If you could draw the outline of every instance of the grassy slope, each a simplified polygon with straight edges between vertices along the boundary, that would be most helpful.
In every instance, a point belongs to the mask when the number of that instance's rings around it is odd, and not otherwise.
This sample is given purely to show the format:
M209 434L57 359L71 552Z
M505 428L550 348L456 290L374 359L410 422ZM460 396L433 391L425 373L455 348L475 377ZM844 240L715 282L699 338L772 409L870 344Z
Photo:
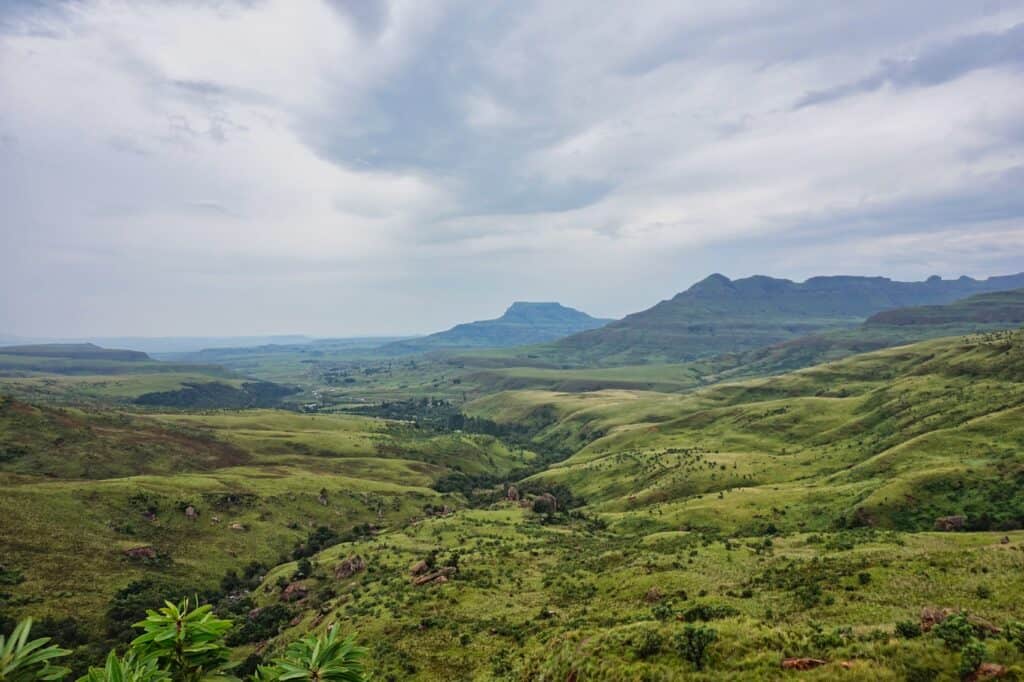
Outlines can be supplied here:
M893 635L896 622L916 619L922 606L961 607L998 624L1024 617L1018 596L1024 588L1024 532L929 533L933 516L950 513L1020 514L1024 434L1024 334L1001 334L934 341L868 354L778 377L712 387L686 396L622 390L576 393L519 391L489 396L471 404L471 413L504 422L549 424L537 437L540 443L580 445L579 453L532 480L567 484L590 501L584 512L609 522L606 528L582 518L543 525L539 516L508 503L423 520L370 540L338 545L315 557L316 575L305 582L312 595L297 607L302 622L283 631L270 650L311 629L321 629L336 620L358 630L382 679L553 680L784 679L778 663L785 656L820 656L831 663L800 677L813 680L955 680L957 660L933 635L911 640ZM683 627L674 616L660 621L644 596L655 587L679 617L698 605L727 606L735 611L710 623L719 633L707 673L695 673L670 644ZM460 572L447 584L412 587L407 568L434 551L442 563L458 550ZM988 640L985 657L1024 673L1024 655L1005 642ZM362 555L371 568L346 581L332 577L340 558ZM264 606L279 601L278 577L291 575L294 565L283 565L270 575L257 597ZM928 530L842 529L852 518L880 527Z
M0 410L0 485L0 540L6 568L20 571L27 579L9 590L14 613L57 615L73 612L88 622L99 617L110 594L135 578L157 575L199 588L214 586L227 568L238 568L252 560L273 563L320 524L342 531L364 522L387 526L421 513L424 505L445 499L428 486L452 470L500 472L524 466L533 454L509 449L489 436L428 436L408 427L357 417L309 416L268 410L233 413L142 415L35 407L7 399ZM149 544L171 560L153 567L126 559L123 549ZM192 503L201 514L199 521L186 520L181 509ZM329 506L317 501L320 489L327 489ZM149 506L157 507L155 522L143 516ZM246 531L230 530L232 522L245 525Z

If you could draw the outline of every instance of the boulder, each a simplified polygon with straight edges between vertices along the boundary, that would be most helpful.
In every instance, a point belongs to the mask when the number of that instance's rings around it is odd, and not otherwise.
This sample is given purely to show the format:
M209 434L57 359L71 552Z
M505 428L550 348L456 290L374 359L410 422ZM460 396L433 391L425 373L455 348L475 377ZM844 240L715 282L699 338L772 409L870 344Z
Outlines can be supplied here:
M288 602L298 601L305 598L308 594L308 590L305 586L298 582L293 582L286 586L282 592L281 599Z
M1001 544L1005 545L1010 544L1010 540L1009 536L1003 536L1000 540L1000 544Z
M246 531L247 529L243 524L235 522L230 524L229 528L234 531Z
M124 555L131 559L146 560L152 560L157 558L157 552L152 546L139 546L124 550Z
M433 583L444 583L448 581L450 576L454 575L457 569L451 566L446 566L434 571L413 577L412 582L413 586L420 586Z
M949 616L956 612L951 609L926 606L922 608L920 616L920 627L923 632L928 632L936 625L944 621Z
M517 502L520 500L520 497L518 489L515 485L509 485L506 493L506 497L508 501Z
M664 595L658 587L655 586L650 588L647 592L644 597L644 601L649 604L657 603L663 599Z
M420 560L414 564L410 569L411 576L419 576L428 572L430 568L425 560Z
M188 505L184 511L186 519L193 521L197 520L199 515L197 511L193 505Z
M966 520L965 516L959 515L940 517L935 520L934 526L935 530L947 532L959 531L964 529Z
M1006 676L1008 672L1007 668L1002 665L994 663L982 663L975 671L965 678L969 682L979 682L986 680L994 679Z
M335 578L341 580L347 579L360 572L366 569L366 562L360 555L353 555L343 560L335 569Z
M802 657L797 658L787 658L782 661L781 667L786 670L791 670L804 671L813 669L827 664L828 661L821 659Z
M537 513L551 514L556 512L558 508L557 501L555 497L549 493L544 493L534 498L532 505L532 510Z

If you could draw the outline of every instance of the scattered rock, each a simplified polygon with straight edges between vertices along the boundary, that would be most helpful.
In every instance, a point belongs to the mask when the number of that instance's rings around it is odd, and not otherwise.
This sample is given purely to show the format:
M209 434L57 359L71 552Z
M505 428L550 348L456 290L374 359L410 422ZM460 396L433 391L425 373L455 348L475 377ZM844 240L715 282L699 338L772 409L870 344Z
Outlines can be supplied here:
M450 566L446 566L434 571L417 576L412 579L413 586L420 586L432 583L443 583L448 581L449 577L455 574L457 568Z
M221 520L218 516L214 515L211 518L211 523L216 524L216 523L220 523Z
M982 632L986 635L991 636L1002 634L1002 629L997 626L992 622L980 617L972 615L968 615L967 620L977 631Z
M305 586L298 582L293 582L286 586L282 592L281 599L288 602L298 601L305 598L308 594L308 590Z
M793 670L804 671L813 669L827 664L826 660L821 659L801 657L802 658L787 658L782 661L781 667L786 670Z
M157 552L152 546L140 546L139 547L135 547L124 550L124 555L132 559L147 559L151 560L157 558Z
M657 603L663 599L664 595L660 589L656 586L650 588L647 592L644 597L644 601L649 604Z
M982 663L975 671L965 678L969 682L980 682L984 680L988 680L1003 677L1007 675L1008 671L1006 667L1002 665L994 663Z
M1007 536L1003 536L1000 541L1000 544L1006 545L1010 543L1010 538Z
M292 627L296 626L300 624L302 619L301 615L296 615L288 624Z
M184 511L186 519L193 521L197 520L199 515L197 511L193 505L188 505Z
M341 580L347 579L360 572L366 569L367 566L365 561L360 555L353 555L342 561L335 569L335 578Z
M853 668L853 662L851 661L841 661L840 666L844 669L848 670Z
M942 622L949 616L956 612L952 609L926 606L922 608L920 619L920 627L923 632L928 632L936 625Z
M157 521L157 516L155 512L151 510L147 510L142 513L144 518L151 522Z
M250 620L255 620L259 616L263 609L260 607L251 609L248 613L246 617Z
M246 531L247 529L243 524L235 522L230 524L229 528L234 531Z
M420 560L413 565L410 569L411 576L418 576L423 574L431 570L426 561Z
M935 530L949 532L964 530L966 518L961 515L955 515L951 516L940 517L935 520L934 526Z
M520 497L518 489L515 485L509 485L507 490L506 497L508 501L517 502L520 500Z
M328 506L328 501L326 491L326 489L322 489L319 494L318 499L319 504L323 506Z

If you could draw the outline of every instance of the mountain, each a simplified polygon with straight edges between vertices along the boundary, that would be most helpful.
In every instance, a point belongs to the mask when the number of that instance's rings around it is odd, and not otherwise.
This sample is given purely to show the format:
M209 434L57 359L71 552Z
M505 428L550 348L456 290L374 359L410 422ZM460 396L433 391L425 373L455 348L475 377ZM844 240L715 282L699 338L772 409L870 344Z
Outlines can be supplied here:
M712 275L672 298L596 330L579 333L552 344L537 355L565 363L611 365L685 361L726 353L756 349L825 330L855 326L876 313L900 307L943 304L975 294L1024 287L1024 273L981 280L964 277L949 281L934 276L923 282L900 282L881 277L832 276L811 278L802 283L762 276L732 280L720 274Z
M543 343L586 330L600 328L611 320L595 318L581 311L564 306L556 302L514 302L500 318L461 324L450 329L420 338L406 340L387 344L381 348L382 352L399 354L451 348L471 348L504 347Z
M91 343L83 343L67 344L53 343L49 344L25 345L0 347L0 355L33 357L38 358L58 358L76 360L130 361L135 362L152 360L147 354L141 351L104 348Z

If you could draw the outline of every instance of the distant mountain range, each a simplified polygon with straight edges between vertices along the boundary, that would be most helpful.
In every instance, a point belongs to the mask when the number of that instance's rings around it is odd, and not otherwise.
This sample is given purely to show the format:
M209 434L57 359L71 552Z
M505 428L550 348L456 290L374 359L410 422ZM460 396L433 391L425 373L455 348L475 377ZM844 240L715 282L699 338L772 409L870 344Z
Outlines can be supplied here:
M138 362L152 360L146 353L134 350L127 350L103 348L91 343L64 344L55 343L51 344L37 344L10 346L0 346L0 355L42 358L54 358L74 360L100 360L124 362Z
M402 354L444 349L495 348L535 344L547 342L579 332L600 328L611 320L596 318L578 310L564 306L556 302L515 302L497 319L460 324L448 330L422 337L386 344L380 349L382 353Z
M874 314L901 307L945 304L974 294L1020 288L1024 287L1024 273L978 280L967 277L947 281L936 276L922 282L900 282L881 277L832 276L811 278L801 283L759 275L734 281L718 273L710 276L671 299L597 329L581 332L557 341L539 350L536 356L560 363L588 365L619 365L652 362L681 362L720 354L752 350L831 329L856 326Z

